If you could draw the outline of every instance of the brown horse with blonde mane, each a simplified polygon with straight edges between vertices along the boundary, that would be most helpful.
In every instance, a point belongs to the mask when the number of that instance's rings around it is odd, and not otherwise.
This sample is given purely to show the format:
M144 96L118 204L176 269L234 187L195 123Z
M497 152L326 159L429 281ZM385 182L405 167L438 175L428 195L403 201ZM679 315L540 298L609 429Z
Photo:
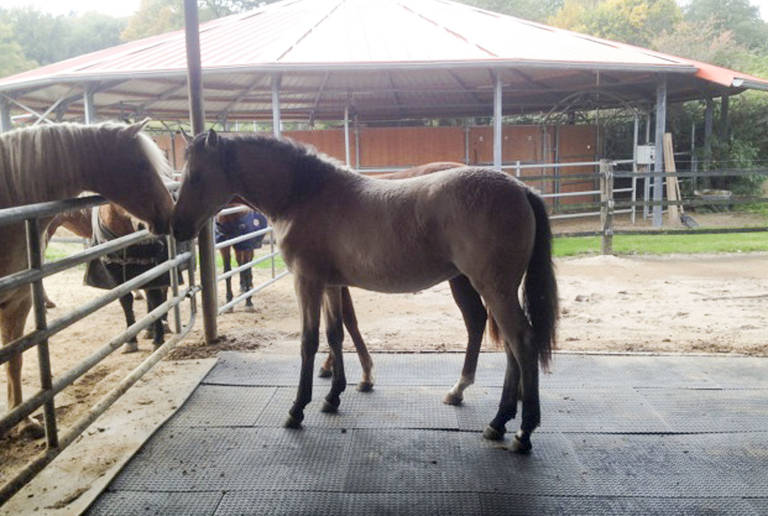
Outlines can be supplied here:
M507 422L516 415L518 396L522 398L522 424L514 439L514 448L522 452L531 450L531 433L540 423L539 364L548 365L554 343L557 314L557 289L551 257L551 233L545 205L541 198L514 177L488 168L467 167L401 180L378 180L360 175L291 141L260 136L220 137L213 131L197 136L189 147L180 197L174 211L173 226L177 239L191 239L205 221L237 194L271 220L285 263L293 273L301 318L301 368L297 396L284 426L300 429L306 405L311 401L314 360L318 348L321 311L333 360L333 381L322 410L336 412L346 385L342 353L343 329L342 288L350 285L381 292L412 292L464 275L484 300L502 336L507 357L507 369L498 411L483 433L487 439L503 439ZM523 306L517 296L523 283Z
M154 233L168 232L173 203L161 176L169 176L170 168L161 151L150 138L141 132L144 122L130 125L109 122L95 125L53 124L12 131L0 136L0 209L27 204L70 198L88 190L99 193L147 223ZM31 307L31 288L26 286L0 292L0 327L3 345L11 344L22 336L26 319ZM4 249L0 259L0 278L27 268L25 229L23 223L0 225L0 239ZM11 357L6 365L8 380L8 411L12 410L22 402L21 370L23 356L19 353ZM38 422L26 417L17 428L24 434L40 436L43 430ZM43 236L51 218L40 223L40 232Z

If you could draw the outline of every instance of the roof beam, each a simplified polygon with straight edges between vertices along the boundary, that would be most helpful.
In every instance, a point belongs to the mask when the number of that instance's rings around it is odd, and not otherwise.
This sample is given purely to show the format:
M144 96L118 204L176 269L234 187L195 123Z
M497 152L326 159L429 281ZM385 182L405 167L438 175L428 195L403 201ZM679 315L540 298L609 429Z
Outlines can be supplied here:
M313 105L313 109L311 110L309 118L310 124L314 124L315 113L325 89L328 80L330 75L330 71L326 71L324 75L320 86L317 90L314 100Z
M258 77L258 78L237 94L235 98L230 101L219 113L216 118L220 120L225 120L229 112L259 85L262 81L263 77Z

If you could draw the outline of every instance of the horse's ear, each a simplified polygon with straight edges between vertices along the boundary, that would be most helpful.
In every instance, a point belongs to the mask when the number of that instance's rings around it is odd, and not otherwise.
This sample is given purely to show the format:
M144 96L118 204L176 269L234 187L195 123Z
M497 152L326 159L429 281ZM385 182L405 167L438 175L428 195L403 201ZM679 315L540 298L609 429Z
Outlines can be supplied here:
M151 118L147 117L142 120L133 124L128 127L128 133L132 136L136 136L144 127L147 123L151 121Z
M217 134L212 127L208 132L205 139L205 147L212 149L216 147L218 143L218 138Z

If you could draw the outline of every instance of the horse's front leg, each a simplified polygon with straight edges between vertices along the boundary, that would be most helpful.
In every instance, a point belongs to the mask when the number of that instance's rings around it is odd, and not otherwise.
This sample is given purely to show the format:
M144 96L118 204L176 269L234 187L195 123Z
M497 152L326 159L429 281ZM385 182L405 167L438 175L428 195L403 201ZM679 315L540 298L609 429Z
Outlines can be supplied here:
M346 388L346 380L343 362L343 352L342 347L344 334L342 317L341 296L341 288L326 288L324 296L323 313L326 325L326 334L330 349L333 365L332 364L333 377L331 389L325 400L322 410L324 412L336 412L340 403L340 395Z
M22 336L24 332L24 326L31 307L31 299L29 294L18 293L16 298L0 309L0 334L3 345L7 345ZM5 365L8 379L7 388L8 402L7 407L9 411L22 403L22 354L18 353L10 357ZM27 416L22 422L18 424L15 431L21 436L35 438L43 437L45 433L43 426L35 420Z
M314 363L314 359L318 348L319 340L319 323L323 289L322 285L312 280L302 277L299 273L295 273L295 288L299 304L302 324L301 349L301 369L297 397L289 413L288 418L285 423L286 428L300 428L304 417L304 409L311 400Z

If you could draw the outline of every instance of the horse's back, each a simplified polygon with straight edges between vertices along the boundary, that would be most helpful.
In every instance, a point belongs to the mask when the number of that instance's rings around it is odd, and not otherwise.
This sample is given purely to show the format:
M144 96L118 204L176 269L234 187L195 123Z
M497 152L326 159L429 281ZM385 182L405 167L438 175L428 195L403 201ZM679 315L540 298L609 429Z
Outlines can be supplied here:
M326 278L331 283L388 292L404 292L422 289L456 276L471 262L481 265L490 253L530 252L533 217L525 196L526 187L508 175L488 169L467 167L401 180L355 179L337 189L331 189L297 215L296 223L284 225L281 244L287 262L301 268L304 273Z

